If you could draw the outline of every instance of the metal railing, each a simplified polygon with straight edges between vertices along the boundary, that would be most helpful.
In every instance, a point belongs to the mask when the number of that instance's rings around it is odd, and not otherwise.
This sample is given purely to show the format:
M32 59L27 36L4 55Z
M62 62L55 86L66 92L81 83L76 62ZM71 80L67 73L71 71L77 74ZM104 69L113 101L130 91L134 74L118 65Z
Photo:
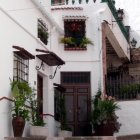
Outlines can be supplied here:
M71 5L80 4L87 3L88 4L90 2L94 2L94 0L51 0L51 4L52 6L59 5Z
M106 92L109 96L113 96L114 97L118 100L129 100L140 99L140 76L134 76L118 74L119 75L111 75L107 77L106 84Z

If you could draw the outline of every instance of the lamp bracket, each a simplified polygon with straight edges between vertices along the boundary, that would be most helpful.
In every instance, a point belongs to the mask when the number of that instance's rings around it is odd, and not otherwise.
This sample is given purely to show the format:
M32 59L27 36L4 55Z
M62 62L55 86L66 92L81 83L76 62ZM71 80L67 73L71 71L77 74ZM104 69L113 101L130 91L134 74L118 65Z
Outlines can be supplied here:
M39 70L44 67L42 66L44 65L42 60L40 66L36 66L36 70Z
M49 75L49 78L52 79L55 77L57 70L61 68L61 66L59 64L58 67L57 65L53 75Z

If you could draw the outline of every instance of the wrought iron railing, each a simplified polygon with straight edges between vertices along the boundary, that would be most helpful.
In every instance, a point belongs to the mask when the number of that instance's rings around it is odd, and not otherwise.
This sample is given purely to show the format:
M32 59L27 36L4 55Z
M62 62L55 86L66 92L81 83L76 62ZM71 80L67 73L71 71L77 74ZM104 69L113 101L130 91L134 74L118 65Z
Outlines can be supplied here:
M114 17L120 28L120 29L122 32L127 41L129 42L129 33L121 20L119 20L117 13L117 11L114 4L114 0L102 0L102 2L107 2L108 5Z
M51 0L51 4L52 6L55 5L65 5L72 4L73 5L78 4L87 3L87 4L92 1L93 2L95 1L93 0Z
M118 100L129 100L140 99L140 76L136 76L124 75L116 73L112 74L113 75L109 75L107 78L106 85L106 93L109 95L114 97Z

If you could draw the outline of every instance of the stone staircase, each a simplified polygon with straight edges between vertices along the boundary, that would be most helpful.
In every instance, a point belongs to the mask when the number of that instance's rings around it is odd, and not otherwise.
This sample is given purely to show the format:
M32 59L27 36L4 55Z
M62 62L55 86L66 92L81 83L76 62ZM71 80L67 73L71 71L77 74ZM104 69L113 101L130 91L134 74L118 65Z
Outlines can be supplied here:
M83 137L85 136L79 137L64 137L66 138L62 137L49 137L47 138L43 136L39 136L25 137L5 137L4 140L140 140L140 134L136 134L134 135L118 136L117 137L113 136L95 136Z
M62 137L47 137L49 138L43 137L37 137L39 136L35 137L36 136L32 137L5 137L4 140L116 140L116 138L111 136L110 137L106 136L102 137L95 136L91 137L64 137L66 138Z
M5 137L4 140L46 140L46 137L42 136L34 136L30 137Z
M135 135L131 135L119 136L118 135L117 140L140 140L140 134L133 134Z

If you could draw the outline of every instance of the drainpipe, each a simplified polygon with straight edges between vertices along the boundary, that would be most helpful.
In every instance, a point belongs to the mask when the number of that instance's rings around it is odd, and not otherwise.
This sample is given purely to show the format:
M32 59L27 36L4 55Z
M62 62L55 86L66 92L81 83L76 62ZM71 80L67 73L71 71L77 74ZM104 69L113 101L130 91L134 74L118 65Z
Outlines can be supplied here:
M56 27L56 28L59 32L62 36L64 34L64 30L58 25L52 17L51 15L50 17L50 15L47 11L39 2L39 0L31 0L40 11L45 17L48 21L49 20L52 25L52 26Z
M102 86L100 87L103 94L104 94L103 91L104 93L104 88L103 73L103 68L102 55L103 51L102 53L102 44L103 46L102 41L102 25L103 19L102 18L102 14L105 12L106 8L102 8L104 9L100 9L97 13L98 23L99 39L99 54L100 68L100 81L99 82L101 83L98 83Z

